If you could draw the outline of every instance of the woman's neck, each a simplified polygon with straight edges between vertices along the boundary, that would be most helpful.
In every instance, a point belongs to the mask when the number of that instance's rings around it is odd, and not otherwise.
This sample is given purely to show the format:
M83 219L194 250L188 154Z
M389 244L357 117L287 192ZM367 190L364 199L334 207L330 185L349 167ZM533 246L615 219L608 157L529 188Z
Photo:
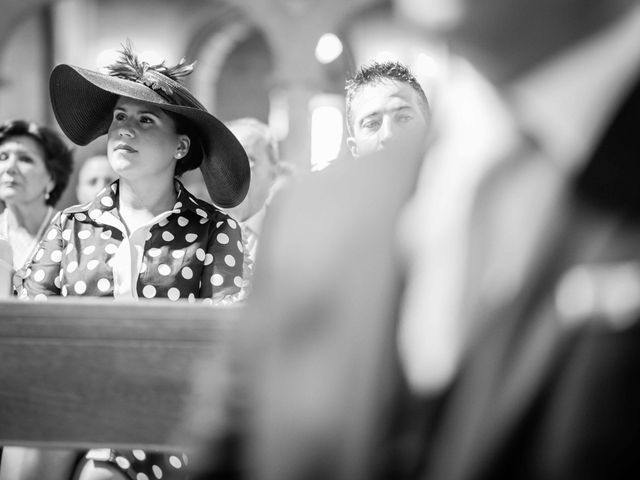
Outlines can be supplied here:
M27 204L7 204L5 215L10 215L10 220L9 224L17 226L27 231L30 235L35 236L38 232L43 222L50 212L50 207L42 202L31 202Z
M164 212L172 209L175 204L177 196L174 184L174 179L170 177L169 181L159 182L155 179L152 181L142 181L132 182L126 179L121 178L119 185L119 200L118 211L123 222L131 232L137 228L137 227Z

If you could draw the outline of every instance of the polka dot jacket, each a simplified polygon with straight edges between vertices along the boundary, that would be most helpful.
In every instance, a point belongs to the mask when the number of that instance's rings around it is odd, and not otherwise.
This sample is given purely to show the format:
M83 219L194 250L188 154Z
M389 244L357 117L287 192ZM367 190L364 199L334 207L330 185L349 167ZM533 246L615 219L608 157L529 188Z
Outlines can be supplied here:
M173 209L157 217L145 227L127 234L117 212L119 180L104 190L90 203L66 208L54 218L27 268L18 274L18 293L20 297L40 299L53 295L71 296L78 295L141 298L168 298L172 300L204 298L217 303L237 294L242 286L244 248L240 229L236 221L209 204L195 198L176 179L177 200Z

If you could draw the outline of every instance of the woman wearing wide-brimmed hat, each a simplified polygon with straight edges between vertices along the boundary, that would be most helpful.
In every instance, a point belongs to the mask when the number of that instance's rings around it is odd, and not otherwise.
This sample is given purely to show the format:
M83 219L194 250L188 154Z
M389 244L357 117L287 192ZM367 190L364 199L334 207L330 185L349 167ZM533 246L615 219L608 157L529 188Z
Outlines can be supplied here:
M50 93L54 114L63 132L75 143L83 146L106 133L108 159L119 179L88 203L68 208L56 219L32 261L31 273L23 282L23 296L72 295L113 296L119 298L208 298L217 301L238 291L242 273L243 254L240 230L234 220L211 205L192 196L176 178L183 172L201 166L212 201L220 207L229 208L241 202L248 190L250 171L245 151L230 131L198 102L178 79L191 72L192 66L181 61L177 66L151 65L140 61L127 43L121 52L121 57L103 73L64 64L56 66L50 77Z
M75 143L84 145L107 133L108 160L119 178L89 203L68 208L55 218L33 259L21 293L24 297L41 298L51 295L73 296L77 295L110 296L127 299L162 298L228 302L241 290L243 267L243 246L240 228L234 220L210 204L193 197L176 178L185 171L201 166L211 199L218 207L231 208L242 201L248 189L250 170L245 151L230 131L198 102L178 79L191 72L192 66L181 62L175 66L151 65L140 61L127 43L118 61L102 73L64 64L56 67L50 76L50 93L54 114L63 132ZM184 478L185 459L179 454L171 456L138 451L116 451L103 449L88 453L88 467L79 475L81 479L91 478L91 465L120 472L115 478Z

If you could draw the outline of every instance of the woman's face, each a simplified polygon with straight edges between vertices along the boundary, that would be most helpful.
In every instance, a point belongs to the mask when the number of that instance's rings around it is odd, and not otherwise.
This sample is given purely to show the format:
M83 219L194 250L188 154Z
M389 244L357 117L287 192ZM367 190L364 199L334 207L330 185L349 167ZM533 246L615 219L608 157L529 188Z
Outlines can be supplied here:
M160 108L140 101L124 97L120 97L114 108L112 121L108 131L108 139L107 144L109 161L113 169L120 177L131 180L167 175L173 176L177 160L188 153L189 139L186 135L176 134L175 121Z
M0 199L9 204L27 204L37 201L45 203L45 194L53 189L54 183L46 167L44 151L38 142L30 136L20 135L5 139L0 145Z

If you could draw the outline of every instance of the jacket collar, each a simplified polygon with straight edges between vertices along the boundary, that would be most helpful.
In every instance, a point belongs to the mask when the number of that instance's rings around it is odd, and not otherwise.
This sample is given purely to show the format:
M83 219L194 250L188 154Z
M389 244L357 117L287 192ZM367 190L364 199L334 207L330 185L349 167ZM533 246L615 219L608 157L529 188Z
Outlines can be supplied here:
M95 199L87 203L76 205L67 208L62 212L70 214L84 213L94 220L98 218L102 213L116 210L118 205L119 185L119 180L115 180L111 185L100 192ZM212 206L194 197L184 186L179 180L175 179L174 182L177 193L177 198L173 209L173 213L181 213L189 211L207 220L214 212Z

